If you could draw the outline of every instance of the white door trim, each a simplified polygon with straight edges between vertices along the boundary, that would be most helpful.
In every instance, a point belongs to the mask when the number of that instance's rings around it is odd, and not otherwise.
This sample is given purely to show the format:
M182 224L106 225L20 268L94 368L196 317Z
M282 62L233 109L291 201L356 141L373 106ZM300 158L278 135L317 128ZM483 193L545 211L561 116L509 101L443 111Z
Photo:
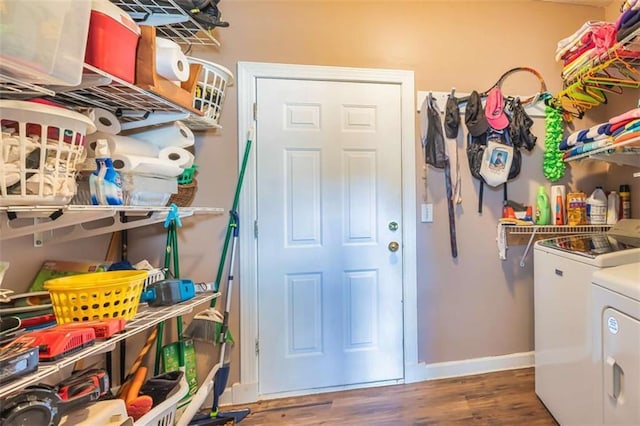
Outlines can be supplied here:
M414 71L350 68L246 62L238 62L238 157L240 166L248 132L254 125L253 107L256 97L257 78L307 79L314 80L388 83L401 85L402 101L402 192L403 211L402 215L403 267L403 278L404 383L420 380L418 360L416 250L415 114L414 105ZM253 233L256 216L256 166L254 145L251 153L245 173L238 209L240 213L239 261L240 293L240 382L232 386L231 399L234 404L258 401L258 360L255 349L258 330L257 269L257 245ZM256 136L255 145L260 143Z

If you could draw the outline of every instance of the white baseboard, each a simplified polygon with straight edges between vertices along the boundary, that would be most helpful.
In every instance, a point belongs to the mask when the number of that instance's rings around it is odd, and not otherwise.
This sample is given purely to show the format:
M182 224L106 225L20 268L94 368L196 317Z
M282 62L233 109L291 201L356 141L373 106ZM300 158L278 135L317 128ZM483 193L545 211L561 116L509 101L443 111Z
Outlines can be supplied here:
M455 361L427 364L422 363L412 369L405 379L406 383L471 375L507 370L532 367L534 364L534 351L517 353L498 356L477 358Z
M219 406L230 405L245 404L255 402L258 400L258 384L256 383L243 384L239 383L234 383L231 387L227 387L221 396L219 402Z
M480 374L499 371L532 367L534 363L534 351L518 353L496 356L428 364L418 363L406 369L404 383L413 383L423 381ZM244 404L258 401L257 383L243 384L235 383L232 387L228 387L220 398L220 405Z

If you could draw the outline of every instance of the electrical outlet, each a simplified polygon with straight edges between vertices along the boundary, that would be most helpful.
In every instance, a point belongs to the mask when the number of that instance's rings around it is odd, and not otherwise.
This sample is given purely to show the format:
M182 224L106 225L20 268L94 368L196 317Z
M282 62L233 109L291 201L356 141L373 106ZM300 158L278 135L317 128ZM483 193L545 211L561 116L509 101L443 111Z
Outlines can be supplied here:
M421 222L425 223L429 222L433 222L433 207L432 203L423 203L421 206Z

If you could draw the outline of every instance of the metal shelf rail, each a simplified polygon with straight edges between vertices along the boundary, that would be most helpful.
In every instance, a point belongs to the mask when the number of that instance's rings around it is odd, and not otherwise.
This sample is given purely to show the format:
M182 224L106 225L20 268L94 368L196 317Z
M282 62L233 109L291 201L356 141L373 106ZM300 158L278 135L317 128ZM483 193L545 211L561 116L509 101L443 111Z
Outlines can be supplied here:
M127 12L138 24L145 25L156 26L158 35L172 40L179 44L194 45L220 46L220 44L213 36L210 30L207 30L192 18L188 13L172 0L111 0L111 2Z
M4 398L8 395L29 385L41 382L64 368L72 365L79 360L97 354L113 350L116 343L153 327L161 322L168 320L174 317L190 313L197 306L220 296L220 293L200 293L191 300L174 305L157 308L152 308L142 304L136 316L126 324L126 330L106 340L98 340L91 346L68 356L57 362L45 363L40 364L37 371L20 379L5 383L0 388L0 398Z
M98 206L68 205L66 206L28 206L0 207L0 241L27 235L34 235L34 247L41 247L48 241L61 242L144 226L155 223L164 222L172 207L116 206ZM178 207L178 214L181 218L199 214L219 215L224 213L224 208L202 207Z
M545 235L549 236L556 235L583 234L601 232L606 232L612 225L580 225L576 226L560 225L536 225L522 226L505 223L498 223L497 232L497 240L499 256L500 260L506 260L507 242L507 235L530 235L529 240L520 261L520 266L524 267L526 258L536 237L541 235Z

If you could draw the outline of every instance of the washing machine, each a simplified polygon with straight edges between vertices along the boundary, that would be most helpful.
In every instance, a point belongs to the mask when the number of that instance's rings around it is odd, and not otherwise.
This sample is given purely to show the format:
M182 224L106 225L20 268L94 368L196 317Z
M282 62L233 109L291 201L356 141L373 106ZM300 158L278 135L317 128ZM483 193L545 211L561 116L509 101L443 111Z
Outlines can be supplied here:
M587 425L598 424L602 414L602 401L597 383L596 362L593 349L591 283L594 272L622 265L640 262L640 219L626 219L619 222L606 232L580 235L568 235L535 242L534 251L534 300L535 358L535 392L560 425Z
M640 262L598 271L593 274L591 290L593 308L592 313L595 371L597 378L597 390L600 395L600 403L602 410L601 423L607 425L640 425Z

